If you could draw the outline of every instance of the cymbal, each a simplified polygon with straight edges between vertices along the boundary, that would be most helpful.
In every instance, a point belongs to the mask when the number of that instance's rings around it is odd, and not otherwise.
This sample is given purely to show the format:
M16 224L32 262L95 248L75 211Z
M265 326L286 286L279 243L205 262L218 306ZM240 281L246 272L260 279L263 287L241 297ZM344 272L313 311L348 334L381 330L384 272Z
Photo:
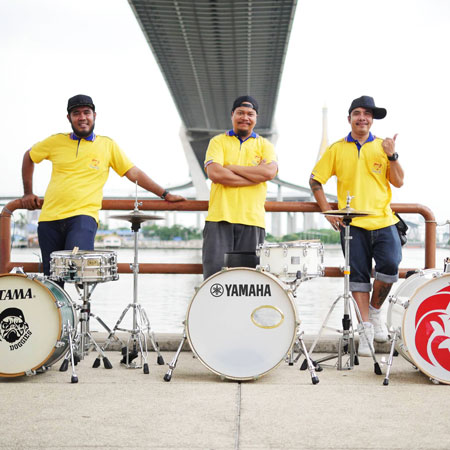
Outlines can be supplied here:
M134 224L139 224L145 221L150 220L160 220L165 218L161 216L145 214L139 211L131 211L133 212L127 214L121 215L113 215L108 217L115 219L126 220L131 223Z
M348 207L340 210L333 210L323 211L322 214L327 215L335 216L348 217L361 217L376 214L373 212L356 210Z

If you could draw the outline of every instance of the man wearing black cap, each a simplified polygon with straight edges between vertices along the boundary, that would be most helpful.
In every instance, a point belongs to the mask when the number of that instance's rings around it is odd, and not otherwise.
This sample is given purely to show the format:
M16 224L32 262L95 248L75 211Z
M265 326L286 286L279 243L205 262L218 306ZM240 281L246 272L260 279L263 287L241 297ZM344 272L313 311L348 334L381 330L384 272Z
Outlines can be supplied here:
M374 119L384 119L387 109L376 107L373 97L363 96L351 102L348 119L351 129L350 133L344 138L329 146L314 168L310 180L310 185L316 200L323 212L331 208L325 196L322 186L334 174L337 178L338 202L339 209L345 208L348 194L352 196L351 207L356 210L373 212L373 215L354 218L351 223L350 258L350 288L361 313L363 324L359 325L360 343L358 352L360 356L371 356L368 341L385 342L388 338L386 329L380 317L380 309L390 290L393 283L398 280L398 267L401 260L401 245L397 229L395 225L398 221L390 206L392 194L390 184L398 188L403 185L404 174L395 149L396 134L393 138L380 139L371 134L370 129ZM341 241L343 244L342 219L335 216L325 216L335 230L341 230ZM370 300L372 263L372 257L375 261L375 276L372 295Z
M254 252L258 244L264 242L265 232L265 217L266 181L273 179L277 172L276 155L272 144L266 139L256 134L253 130L257 122L258 104L254 98L248 95L239 97L234 101L231 113L232 129L211 139L205 157L205 169L212 182L208 212L203 233L203 275L205 279L217 272L224 266L224 253L235 251L242 252Z
M23 206L28 209L35 209L42 206L42 210L39 218L38 235L43 260L44 274L50 275L50 255L53 251L77 248L85 250L93 250L98 220L98 212L101 208L103 195L103 187L107 180L110 167L121 176L125 176L132 182L170 202L184 200L184 198L170 193L156 183L132 163L116 143L108 137L95 135L93 131L96 117L95 106L91 97L84 95L77 95L68 99L67 116L74 132L56 134L36 144L24 154L22 172L24 189ZM35 163L39 163L46 159L52 162L52 175L43 201L33 193L33 175Z

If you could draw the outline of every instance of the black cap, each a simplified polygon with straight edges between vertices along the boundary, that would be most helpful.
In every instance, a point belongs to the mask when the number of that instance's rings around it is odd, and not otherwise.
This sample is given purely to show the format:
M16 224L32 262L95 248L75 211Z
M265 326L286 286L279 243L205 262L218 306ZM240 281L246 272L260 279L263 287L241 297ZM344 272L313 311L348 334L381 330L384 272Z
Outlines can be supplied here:
M360 107L372 110L374 119L382 119L386 116L387 112L385 108L380 108L375 106L375 103L373 97L367 96L362 96L354 100L353 100L349 109L349 116L353 110Z
M67 110L69 114L71 110L76 107L82 106L86 106L90 107L95 113L95 106L90 96L80 94L70 98L68 101Z
M372 110L374 120L375 119L385 119L387 112L384 108L379 108L375 106L375 100L367 95L363 95L362 97L356 98L352 102L348 111L350 115L354 109L359 108L363 108Z
M253 108L258 114L258 104L256 100L252 97L247 95L244 96L241 96L235 99L234 104L233 102L232 112L237 108L241 106Z

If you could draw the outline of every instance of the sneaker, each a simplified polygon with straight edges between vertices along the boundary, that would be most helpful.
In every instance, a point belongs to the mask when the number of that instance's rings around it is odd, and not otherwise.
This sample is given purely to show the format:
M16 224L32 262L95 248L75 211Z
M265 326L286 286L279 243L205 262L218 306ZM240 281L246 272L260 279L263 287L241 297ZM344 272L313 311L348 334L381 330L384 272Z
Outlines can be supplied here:
M388 341L388 334L387 329L383 322L381 318L381 311L374 308L369 308L369 320L372 324L374 328L374 338L376 342L384 343Z
M359 340L358 355L363 357L367 356L368 357L372 355L368 342L369 339L373 348L374 332L374 328L371 322L364 322L363 324L359 324L358 326ZM363 332L363 327L365 331L365 335Z

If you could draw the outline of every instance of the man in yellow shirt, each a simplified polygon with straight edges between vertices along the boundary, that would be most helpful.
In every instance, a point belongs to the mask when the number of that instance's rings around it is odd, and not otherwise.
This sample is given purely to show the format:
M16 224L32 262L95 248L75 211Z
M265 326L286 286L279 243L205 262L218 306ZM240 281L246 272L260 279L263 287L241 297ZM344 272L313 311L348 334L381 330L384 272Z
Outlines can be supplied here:
M48 276L50 272L50 254L54 251L72 249L76 246L84 250L93 250L98 220L98 212L101 208L103 193L103 187L107 180L110 167L121 176L125 176L132 182L170 202L181 201L185 198L170 193L155 182L131 162L116 143L111 138L95 135L93 131L96 117L95 106L91 97L84 95L76 95L68 100L67 117L72 127L73 132L56 134L36 144L24 154L22 172L24 191L22 202L24 207L31 210L42 206L38 228L38 235L43 261L44 274ZM52 175L43 201L33 193L33 175L35 163L40 163L44 158L52 162Z
M258 105L255 99L250 96L241 96L234 101L231 114L232 129L211 139L205 157L205 169L212 182L208 213L203 234L203 272L204 280L224 267L224 253L235 251L244 252L254 252L259 243L263 243L265 235L265 211L264 206L267 188L266 181L273 179L278 169L275 152L272 144L266 139L256 134L253 130L257 121Z
M350 288L359 308L363 322L360 326L360 343L358 352L360 356L371 356L367 338L372 344L374 339L383 343L389 338L380 317L380 309L390 290L393 283L398 280L398 267L402 257L400 239L395 225L398 221L390 207L391 197L391 184L399 189L403 184L404 174L395 151L396 134L393 138L379 139L372 135L370 131L374 119L383 119L386 115L386 109L376 107L373 97L363 96L352 102L349 111L348 121L352 131L344 138L329 146L314 168L310 180L310 185L316 200L322 211L331 209L321 186L334 174L337 178L338 202L339 210L346 207L347 192L353 197L351 204L352 209L370 211L375 215L354 218L351 223L350 258ZM341 219L335 216L325 216L335 230L341 230L341 243L343 238L342 229L344 225ZM371 283L372 257L375 261L375 276L372 295L370 299Z

